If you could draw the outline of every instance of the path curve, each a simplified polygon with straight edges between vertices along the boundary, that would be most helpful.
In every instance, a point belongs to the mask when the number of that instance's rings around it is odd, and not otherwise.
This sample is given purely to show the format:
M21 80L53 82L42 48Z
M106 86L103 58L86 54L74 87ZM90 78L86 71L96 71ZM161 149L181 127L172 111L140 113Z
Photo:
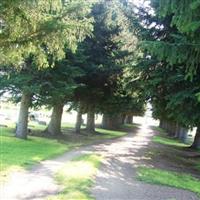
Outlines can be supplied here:
M96 177L94 186L91 192L95 199L100 200L200 200L194 193L169 187L152 185L137 181L136 178L136 167L145 161L149 157L145 157L145 151L152 136L152 131L148 127L144 126L135 134L130 134L122 138L105 142L101 144L92 145L80 148L72 151L52 160L45 160L28 171L18 172L13 173L5 184L1 186L1 190L0 199L7 200L40 200L44 199L48 196L56 194L63 189L58 185L57 185L53 178L54 174L69 161L74 158L83 154L91 153L95 153L103 155L105 159Z
M97 150L106 157L106 161L103 164L96 177L95 185L93 189L92 188L92 193L96 200L199 200L196 194L183 190L170 187L155 185L147 184L143 182L137 181L136 176L136 167L140 166L145 164L145 160L150 159L145 153L148 149L148 144L149 144L154 133L153 133L152 129L145 125L141 127L136 135L130 135L123 138L115 142L110 145L100 145Z

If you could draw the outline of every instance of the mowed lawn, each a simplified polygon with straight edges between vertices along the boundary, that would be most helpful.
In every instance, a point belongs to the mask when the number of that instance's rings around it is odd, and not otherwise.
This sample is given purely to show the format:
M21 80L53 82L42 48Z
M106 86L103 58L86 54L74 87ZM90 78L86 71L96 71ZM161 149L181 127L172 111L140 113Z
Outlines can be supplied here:
M10 171L15 170L26 168L43 160L55 157L56 156L68 151L76 147L80 146L84 144L90 144L97 140L114 138L126 135L128 133L124 131L114 131L102 129L99 128L95 130L100 134L96 135L84 136L78 141L76 137L68 140L62 140L50 139L41 137L29 136L27 140L23 140L19 139L14 136L14 129L8 128L0 127L0 140L1 144L0 153L0 178L5 177L9 174ZM44 130L44 127L39 126L32 129L39 131ZM64 134L68 134L67 132Z
M154 166L154 167L146 165L138 167L137 176L138 180L146 182L151 184L164 185L191 191L197 193L200 197L200 179L195 176L194 171L197 173L195 169L200 170L200 164L199 155L198 151L192 150L188 148L191 144L191 143L186 144L176 139L168 137L165 132L161 129L156 128L160 133L160 135L155 135L152 140L154 143L158 143L160 146L156 147L162 149L154 149L154 154L152 159L156 159L156 161L162 162L163 158L165 161L165 168L161 168ZM187 173L182 171L180 166L184 166L185 164L185 168L189 166L194 170L188 170ZM174 169L169 171L169 162L173 162ZM188 153L195 155L190 158Z
M13 133L13 129L9 128L2 128L1 126L0 131L0 136L1 146L0 151L1 159L1 163L0 170L2 174L3 170L5 172L9 171L11 169L25 167L30 166L30 165L40 161L60 154L66 152L64 151L70 150L73 146L74 145L70 143L68 144L62 144L57 141L56 140L29 136L30 137L26 140L22 140L15 138Z
M145 167L139 167L138 170L138 179L145 182L154 184L163 185L174 187L182 189L191 191L197 193L200 197L200 180L194 177L189 174L181 173L179 171L179 173L167 170L163 170L155 168Z

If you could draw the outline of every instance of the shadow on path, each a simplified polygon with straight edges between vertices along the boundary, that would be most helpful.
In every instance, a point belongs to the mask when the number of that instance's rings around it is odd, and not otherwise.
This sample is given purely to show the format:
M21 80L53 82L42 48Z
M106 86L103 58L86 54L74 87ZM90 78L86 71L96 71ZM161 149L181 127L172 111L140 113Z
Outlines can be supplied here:
M92 191L93 196L98 200L173 200L200 200L197 196L191 192L186 191L164 186L152 185L137 181L136 176L136 167L140 165L144 165L147 160L150 159L147 155L148 146L150 142L153 135L153 130L145 126L141 126L136 134L131 134L109 145L106 144L95 147L96 152L100 153L104 155L106 159L98 173L95 181L95 185Z
M45 160L28 171L18 172L12 174L9 179L8 182L1 186L1 190L0 199L7 200L16 200L45 199L47 196L56 194L63 189L55 182L53 177L56 172L66 164L66 162L71 160L74 158L83 154L96 153L104 156L105 159L96 177L94 186L91 192L95 199L100 200L170 200L174 199L179 200L198 200L197 196L193 193L168 187L145 184L136 180L136 167L139 165L144 164L146 160L150 159L145 153L147 150L148 145L153 134L152 130L146 126L142 126L137 131L137 133L131 133L124 137L114 140L107 141L101 144L89 145L72 151L52 160Z

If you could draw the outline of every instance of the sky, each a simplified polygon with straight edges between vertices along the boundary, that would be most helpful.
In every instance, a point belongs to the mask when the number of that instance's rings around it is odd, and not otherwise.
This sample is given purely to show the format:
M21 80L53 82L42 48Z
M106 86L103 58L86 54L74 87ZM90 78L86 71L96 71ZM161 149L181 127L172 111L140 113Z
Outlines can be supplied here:
M146 0L130 0L130 2L132 2L137 5L141 5L146 6L150 3Z
M154 12L152 8L151 10L150 1L151 0L128 0L137 6L139 7L150 8L149 10L148 8L148 12L150 12L150 14L154 14Z

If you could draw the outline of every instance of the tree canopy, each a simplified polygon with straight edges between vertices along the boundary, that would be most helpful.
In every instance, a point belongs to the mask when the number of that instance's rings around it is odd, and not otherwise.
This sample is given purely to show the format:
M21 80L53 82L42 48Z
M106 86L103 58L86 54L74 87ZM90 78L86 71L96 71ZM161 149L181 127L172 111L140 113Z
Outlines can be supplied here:
M92 3L92 1L80 1L76 0L68 1L64 1L58 0L54 1L46 0L48 1L41 0L33 1L27 0L25 1L2 1L0 5L1 16L0 17L1 22L0 39L0 50L1 54L0 63L7 64L11 64L19 66L24 60L27 57L31 54L35 54L34 61L38 67L47 67L49 64L47 54L51 54L54 60L64 58L64 50L66 46L74 50L78 42L84 39L85 36L91 34L92 27L91 23L92 19L88 17Z
M0 88L2 92L9 91L12 95L12 99L21 101L20 114L17 133L27 132L27 122L28 110L30 106L44 106L52 107L52 117L46 131L55 134L61 132L61 121L64 104L70 104L72 108L78 111L77 120L77 132L80 132L81 115L87 113L88 117L87 124L87 130L94 133L94 118L96 113L104 115L103 122L113 128L125 122L127 118L131 119L133 115L144 115L146 102L151 102L153 109L153 116L169 127L171 132L177 132L177 127L187 129L197 127L197 132L193 147L198 148L200 144L199 105L200 107L199 66L200 43L199 32L200 22L199 1L155 0L148 1L142 6L138 6L127 0L93 0L87 1L81 0L61 1L63 0L49 1L39 0L35 1L3 0L0 4L0 48L1 84Z

